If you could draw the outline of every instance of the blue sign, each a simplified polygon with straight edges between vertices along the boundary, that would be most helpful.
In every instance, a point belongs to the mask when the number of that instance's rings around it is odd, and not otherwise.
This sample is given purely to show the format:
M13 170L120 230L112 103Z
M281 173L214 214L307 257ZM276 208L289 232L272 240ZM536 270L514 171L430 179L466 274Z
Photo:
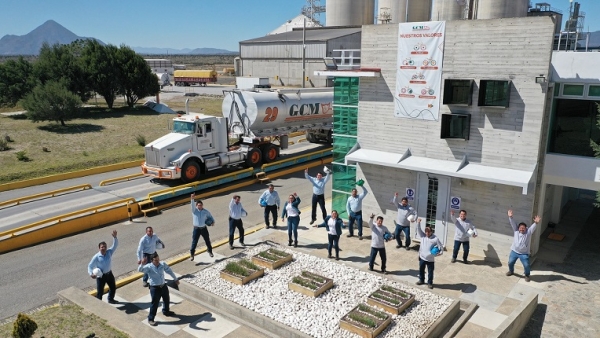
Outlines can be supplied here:
M451 197L450 208L456 210L460 210L461 202L461 198L459 197L453 196Z
M406 191L406 195L407 199L412 201L413 199L414 201L415 194L415 190L411 188L407 188Z

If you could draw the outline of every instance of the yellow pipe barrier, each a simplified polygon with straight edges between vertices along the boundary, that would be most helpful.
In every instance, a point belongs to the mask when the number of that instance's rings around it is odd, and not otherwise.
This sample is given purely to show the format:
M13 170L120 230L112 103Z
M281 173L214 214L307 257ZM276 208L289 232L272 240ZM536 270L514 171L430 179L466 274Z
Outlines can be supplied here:
M103 186L117 182L126 180L126 181L143 176L148 176L142 173L137 173L139 174L134 174L121 177L104 180L100 182L99 186Z
M41 243L50 240L55 239L123 220L128 218L128 202L137 207L133 198L129 198L112 202L47 219L14 229L8 230L0 233L0 253L6 252Z
M22 197L2 202L0 202L0 207L11 205L19 205L23 202L46 197L55 197L56 195L72 191L81 190L85 190L93 188L90 184L83 184L79 185L70 187L37 194Z
M261 165L261 170L265 171L265 168L267 168L271 166L276 166L286 162L292 162L307 156L317 155L332 151L333 148L326 148L328 149L324 149L306 154L302 155L298 155L293 157L284 159L279 161L273 162L266 164Z
M136 160L127 162L104 166L87 169L79 171L53 175L21 181L0 184L0 192L32 186L40 185L48 183L91 175L140 166L143 160Z

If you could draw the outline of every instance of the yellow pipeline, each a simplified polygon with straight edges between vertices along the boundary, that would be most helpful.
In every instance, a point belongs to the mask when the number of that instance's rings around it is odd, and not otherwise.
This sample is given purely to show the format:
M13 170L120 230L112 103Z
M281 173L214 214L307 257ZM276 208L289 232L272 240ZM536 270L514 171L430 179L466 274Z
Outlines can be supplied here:
M131 179L137 178L142 176L146 176L146 175L142 173L137 173L139 174L134 174L110 179L104 180L100 182L99 186L102 186L125 180L129 181Z
M91 189L93 187L89 184L83 184L79 185L70 187L37 194L22 197L2 202L0 202L0 207L8 205L18 205L22 203L20 202L27 201L47 197L55 197L56 195L71 191Z
M101 205L54 217L14 229L8 230L0 233L0 253L2 253L32 245L91 229L128 218L127 203L136 208L135 199L131 198L121 200L107 203ZM139 213L139 209L135 209L136 213Z

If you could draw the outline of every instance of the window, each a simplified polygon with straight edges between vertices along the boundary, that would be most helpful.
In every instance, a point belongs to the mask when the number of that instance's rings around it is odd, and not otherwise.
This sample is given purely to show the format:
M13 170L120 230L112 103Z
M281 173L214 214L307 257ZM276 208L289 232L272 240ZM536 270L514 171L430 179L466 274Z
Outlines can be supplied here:
M592 85L589 86L588 96L600 97L600 86Z
M478 106L504 107L509 107L510 90L511 86L511 81L497 80L481 80L480 84Z
M590 157L594 157L594 152L590 144L590 139L597 143L600 142L600 130L597 123L597 105L600 101L593 101L573 99L556 99L552 119L548 151L554 153Z
M443 104L454 104L471 105L472 103L473 80L446 79L444 82L444 89Z
M212 131L211 124L206 124L206 133L210 133Z
M442 114L441 139L460 139L469 140L470 128L470 124L471 114Z
M584 92L584 85L579 85L563 84L563 95L572 96L583 96Z

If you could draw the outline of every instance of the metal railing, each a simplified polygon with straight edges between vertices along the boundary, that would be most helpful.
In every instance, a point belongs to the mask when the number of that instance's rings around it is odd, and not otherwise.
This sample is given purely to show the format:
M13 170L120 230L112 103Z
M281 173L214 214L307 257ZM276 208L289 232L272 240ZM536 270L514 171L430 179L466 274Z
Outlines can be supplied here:
M54 197L57 195L62 194L73 191L92 189L92 187L89 183L80 185L64 188L42 193L31 195L9 200L0 202L0 207L16 205L20 205L22 202L29 201L49 197Z

